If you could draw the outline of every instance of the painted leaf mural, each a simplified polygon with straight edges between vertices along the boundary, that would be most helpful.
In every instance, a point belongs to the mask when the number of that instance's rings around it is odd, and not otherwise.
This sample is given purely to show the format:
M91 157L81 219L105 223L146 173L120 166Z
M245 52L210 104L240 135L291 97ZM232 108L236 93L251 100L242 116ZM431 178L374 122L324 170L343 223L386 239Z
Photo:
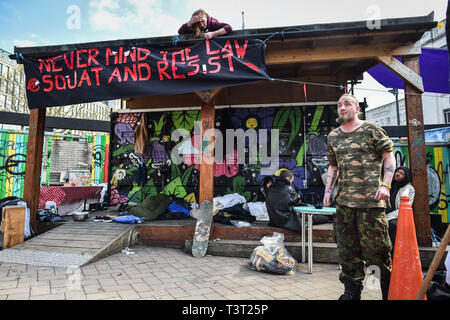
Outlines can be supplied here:
M182 128L187 130L190 131L194 128L194 125L196 121L201 121L201 111L190 110L188 111L178 111L172 112L172 116L173 124L175 129L179 129Z
M149 124L150 142L150 157L137 159L133 155L133 144L123 135L111 137L113 151L111 161L113 171L119 168L125 170L125 179L114 181L119 192L134 199L150 192L171 194L191 202L198 201L200 182L200 165L192 162L202 146L194 139L196 121L201 121L201 112L196 109L186 111L162 112L150 112L146 113ZM272 139L272 129L280 130L280 165L293 170L295 177L294 184L302 193L315 192L323 192L323 183L319 180L320 176L319 169L315 166L305 166L305 157L311 161L312 157L320 158L326 156L324 149L320 147L329 129L337 124L327 119L335 119L335 107L318 107L310 106L304 107L231 108L216 109L215 128L222 133L224 145L227 143L226 129L245 130L254 129L258 134L260 129L268 130L266 136L257 134L258 145L270 146ZM263 164L256 144L249 146L247 138L244 151L246 163L242 164L237 163L236 148L234 157L227 155L235 161L214 164L215 197L231 193L239 193L249 201L261 201L259 187L264 177L261 170L271 164ZM183 163L178 164L172 163L172 151L179 142L171 142L171 136L175 129L184 129L191 134L181 147ZM137 175L139 163L145 163L153 172L147 171L147 184L152 184L150 188L145 184L140 192L140 186L133 185L133 175ZM258 160L255 165L248 162L250 153L256 150ZM134 128L139 114L126 123ZM314 143L313 149L305 147L305 139L307 144ZM303 123L307 123L306 130Z

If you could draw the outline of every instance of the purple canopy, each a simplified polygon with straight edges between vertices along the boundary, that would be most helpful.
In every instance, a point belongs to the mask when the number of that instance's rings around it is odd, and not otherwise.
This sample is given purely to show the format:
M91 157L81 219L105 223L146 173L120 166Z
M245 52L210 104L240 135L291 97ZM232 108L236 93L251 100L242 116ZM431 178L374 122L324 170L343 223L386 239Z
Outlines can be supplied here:
M450 93L449 90L449 58L447 49L429 48L422 48L422 53L419 57L419 64L425 92L441 93L446 94ZM379 64L369 70L368 73L376 80L386 88L404 89L404 81L384 65L383 64Z

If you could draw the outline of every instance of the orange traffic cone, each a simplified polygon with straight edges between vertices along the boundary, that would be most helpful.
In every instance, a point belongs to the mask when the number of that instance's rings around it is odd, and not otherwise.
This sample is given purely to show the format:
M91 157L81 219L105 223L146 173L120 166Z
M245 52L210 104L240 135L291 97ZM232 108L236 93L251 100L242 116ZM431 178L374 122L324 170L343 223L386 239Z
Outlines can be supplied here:
M401 204L400 204L394 252L393 263L389 289L388 300L415 300L417 294L423 281L422 271L417 241L413 216L413 211L409 202L409 196L401 196Z

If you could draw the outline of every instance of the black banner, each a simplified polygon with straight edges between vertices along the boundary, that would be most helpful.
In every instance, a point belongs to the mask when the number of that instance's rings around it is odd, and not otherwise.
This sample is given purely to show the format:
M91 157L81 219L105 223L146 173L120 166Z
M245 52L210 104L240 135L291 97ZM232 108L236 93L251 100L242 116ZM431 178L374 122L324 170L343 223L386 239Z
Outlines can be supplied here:
M118 99L145 96L164 96L238 85L268 79L264 57L264 46L261 40L249 39L230 40L220 39L213 39L200 42L191 47L170 51L165 51L147 46L129 46L93 48L70 51L48 59L24 59L26 78L28 104L30 109Z

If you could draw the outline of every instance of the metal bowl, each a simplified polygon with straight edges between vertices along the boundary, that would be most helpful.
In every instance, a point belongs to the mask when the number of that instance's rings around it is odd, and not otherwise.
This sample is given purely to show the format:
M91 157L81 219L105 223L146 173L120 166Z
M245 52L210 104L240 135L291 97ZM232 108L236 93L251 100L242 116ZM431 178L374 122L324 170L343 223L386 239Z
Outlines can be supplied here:
M76 212L72 214L72 217L74 221L84 221L88 219L89 215L89 213L85 212L87 213L81 212Z

